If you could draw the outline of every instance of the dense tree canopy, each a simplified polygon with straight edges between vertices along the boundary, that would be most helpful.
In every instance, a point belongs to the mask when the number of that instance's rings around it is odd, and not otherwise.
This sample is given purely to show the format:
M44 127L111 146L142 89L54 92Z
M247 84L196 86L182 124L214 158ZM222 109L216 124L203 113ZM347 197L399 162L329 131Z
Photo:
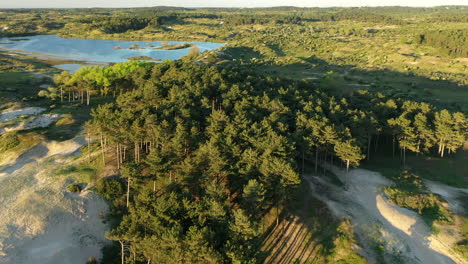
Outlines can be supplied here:
M404 155L408 151L419 153L438 150L439 155L457 150L467 138L467 123L464 115L443 110L439 111L427 104L410 101L387 99L383 95L362 91L346 94L323 86L315 87L309 82L253 75L247 69L235 67L225 68L178 61L158 64L131 62L104 68L85 68L66 78L67 86L85 90L89 88L99 94L119 94L115 102L98 106L92 113L93 118L88 124L88 131L100 138L105 161L113 158L121 169L127 191L119 194L127 201L120 205L126 212L120 225L110 233L110 238L121 242L125 256L155 263L185 262L196 263L256 263L259 258L259 220L270 206L278 206L286 200L291 189L300 182L299 171L301 158L314 157L316 165L337 158L347 167L356 166L370 153L370 146L385 137L395 138ZM118 75L120 69L125 69L129 74Z

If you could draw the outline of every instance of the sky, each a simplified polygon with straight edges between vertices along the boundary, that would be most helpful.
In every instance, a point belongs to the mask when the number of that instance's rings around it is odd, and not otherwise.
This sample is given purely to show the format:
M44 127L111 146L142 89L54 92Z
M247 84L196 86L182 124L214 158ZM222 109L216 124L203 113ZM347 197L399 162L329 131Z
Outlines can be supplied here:
M468 0L0 0L0 8L54 8L93 7L108 7L112 8L119 7L137 7L160 6L204 7L260 7L283 6L314 7L347 6L411 6L426 7L444 5L468 5Z

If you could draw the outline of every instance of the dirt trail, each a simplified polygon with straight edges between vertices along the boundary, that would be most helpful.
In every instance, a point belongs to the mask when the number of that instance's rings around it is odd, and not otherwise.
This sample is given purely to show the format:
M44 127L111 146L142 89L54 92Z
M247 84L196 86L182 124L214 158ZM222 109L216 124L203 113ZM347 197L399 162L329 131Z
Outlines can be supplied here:
M391 182L378 173L361 169L351 170L348 175L343 171L334 167L328 168L344 182L348 178L348 190L338 187L321 177L313 176L304 177L309 183L313 194L326 203L335 215L342 218L350 218L357 234L367 249L380 245L384 246L386 253L381 256L376 256L371 250L365 251L369 258L381 258L388 263L410 263L433 264L465 264L466 262L457 255L439 238L431 234L430 229L419 215L412 211L391 204L383 193L381 187L390 185Z
M60 142L44 142L32 148L21 155L12 163L3 165L0 171L0 223L0 264L20 263L49 264L80 264L85 263L88 257L100 257L100 249L106 242L104 234L108 227L102 222L102 217L108 210L106 203L94 193L85 190L80 195L66 192L66 188L72 180L55 173L65 164L69 164L85 143L84 137L78 137L71 140Z

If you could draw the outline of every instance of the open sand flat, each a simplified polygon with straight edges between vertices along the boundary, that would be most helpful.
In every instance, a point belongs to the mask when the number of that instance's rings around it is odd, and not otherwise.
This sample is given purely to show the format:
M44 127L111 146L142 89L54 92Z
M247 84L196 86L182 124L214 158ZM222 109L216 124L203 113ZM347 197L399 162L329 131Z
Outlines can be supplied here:
M108 227L102 222L102 216L107 212L108 208L104 200L94 193L85 190L78 194L68 192L66 188L72 181L60 175L55 172L65 164L69 164L85 143L84 137L78 137L71 140L60 142L44 142L28 150L21 155L12 163L4 164L0 172L0 237L0 263L10 264L47 264L84 264L89 257L99 258L101 248L106 242L104 234Z

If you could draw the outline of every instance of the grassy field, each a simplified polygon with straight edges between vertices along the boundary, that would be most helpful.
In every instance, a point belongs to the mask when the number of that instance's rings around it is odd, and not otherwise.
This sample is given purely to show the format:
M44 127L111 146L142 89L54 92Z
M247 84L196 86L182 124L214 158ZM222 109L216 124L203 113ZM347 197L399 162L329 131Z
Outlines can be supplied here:
M2 80L0 83L0 90L4 95L11 94L17 97L25 97L36 96L39 90L39 85L41 82L33 75L29 73L25 72L0 72L0 79Z

